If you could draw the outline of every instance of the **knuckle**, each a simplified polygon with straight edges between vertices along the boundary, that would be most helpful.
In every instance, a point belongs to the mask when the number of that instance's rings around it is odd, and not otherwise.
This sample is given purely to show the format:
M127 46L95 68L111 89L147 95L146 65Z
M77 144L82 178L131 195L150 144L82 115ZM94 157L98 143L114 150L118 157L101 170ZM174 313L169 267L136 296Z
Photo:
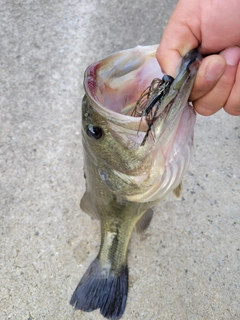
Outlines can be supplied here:
M203 99L199 99L193 103L194 109L201 115L206 116L210 116L212 115L222 108L221 106L212 105L211 103L207 102Z
M224 110L229 114L235 116L240 116L240 97L233 97L231 95L224 107Z

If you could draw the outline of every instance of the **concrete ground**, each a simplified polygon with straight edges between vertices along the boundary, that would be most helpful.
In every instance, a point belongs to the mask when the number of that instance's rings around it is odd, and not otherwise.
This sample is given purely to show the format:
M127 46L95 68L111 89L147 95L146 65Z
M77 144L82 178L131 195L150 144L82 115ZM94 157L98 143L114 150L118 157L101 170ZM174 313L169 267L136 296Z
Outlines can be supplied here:
M0 273L0 319L25 320L78 320L103 319L98 312L88 313L73 310L69 302L72 293L90 262L94 259L99 247L99 222L94 220L80 210L79 202L84 190L81 136L81 105L83 72L89 64L113 52L140 44L144 45L158 43L165 25L174 7L175 0L158 1L150 0L129 1L125 0L50 0L28 0L12 1L2 0L0 12L0 91L1 115L0 134L0 186L1 190L0 207L1 228ZM196 154L184 179L182 201L176 201L171 195L157 207L156 213L149 229L142 235L133 234L129 252L130 282L129 298L123 320L157 320L240 319L240 133L240 118L228 115L222 111L208 118L198 116L195 133Z

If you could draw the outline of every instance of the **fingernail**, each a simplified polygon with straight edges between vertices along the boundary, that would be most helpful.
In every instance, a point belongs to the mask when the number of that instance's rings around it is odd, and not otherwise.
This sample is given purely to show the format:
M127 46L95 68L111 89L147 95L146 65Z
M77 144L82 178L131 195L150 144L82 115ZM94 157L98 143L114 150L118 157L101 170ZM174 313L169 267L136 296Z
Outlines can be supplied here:
M237 66L240 60L240 48L238 47L230 47L232 48L228 48L223 51L222 51L220 55L226 60L227 65L232 66Z
M211 81L216 80L221 76L225 69L226 63L225 65L225 61L221 59L222 60L217 60L209 61L209 63L206 69L205 75L205 79L209 81L209 80Z

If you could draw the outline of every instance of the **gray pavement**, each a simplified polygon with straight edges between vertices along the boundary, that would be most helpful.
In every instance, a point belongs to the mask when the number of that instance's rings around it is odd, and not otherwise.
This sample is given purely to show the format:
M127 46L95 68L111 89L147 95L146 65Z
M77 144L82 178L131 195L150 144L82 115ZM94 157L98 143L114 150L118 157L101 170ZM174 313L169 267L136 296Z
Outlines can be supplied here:
M84 191L81 136L81 105L83 72L89 64L113 52L140 44L145 45L158 43L165 25L173 9L175 1L169 0L163 2L150 0L131 1L107 0L61 0L28 0L12 1L2 0L0 8L0 83L1 122L0 127L0 186L1 190L0 207L1 230L0 271L0 319L25 320L78 320L103 319L98 312L88 313L73 310L69 303L71 295L84 271L97 254L99 246L99 222L94 220L80 210L79 201ZM240 164L240 118L230 116L223 112L207 118L198 116L195 133L195 156L183 183L183 197L179 202L170 196L158 206L153 220L148 230L142 235L133 234L129 251L130 285L128 302L123 320L157 320L240 319Z

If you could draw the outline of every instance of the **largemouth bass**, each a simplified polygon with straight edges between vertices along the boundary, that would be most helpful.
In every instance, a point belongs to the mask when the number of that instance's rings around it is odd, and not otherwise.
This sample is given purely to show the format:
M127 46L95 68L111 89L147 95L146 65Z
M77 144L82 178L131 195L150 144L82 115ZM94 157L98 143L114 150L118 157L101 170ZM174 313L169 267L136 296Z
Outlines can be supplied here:
M140 232L146 229L150 222L153 214L153 207L171 191L179 196L181 188L182 177L189 165L193 147L193 134L196 114L188 100L201 59L201 55L195 50L190 51L182 60L175 80L167 78L168 84L164 93L160 84L161 98L156 90L154 98L149 94L147 105L143 108L138 110L138 100L142 93L152 82L153 78L162 78L162 73L155 56L157 46L151 46L143 47L139 46L133 49L119 52L89 66L85 72L84 85L86 94L83 99L82 108L82 134L84 153L84 172L86 184L86 191L81 201L81 209L91 215L99 216L101 223L101 242L99 254L86 271L73 294L70 303L77 309L92 311L99 308L102 315L109 319L120 319L124 312L126 304L128 291L128 278L127 251L130 238L134 228ZM149 121L149 113L153 114Z

